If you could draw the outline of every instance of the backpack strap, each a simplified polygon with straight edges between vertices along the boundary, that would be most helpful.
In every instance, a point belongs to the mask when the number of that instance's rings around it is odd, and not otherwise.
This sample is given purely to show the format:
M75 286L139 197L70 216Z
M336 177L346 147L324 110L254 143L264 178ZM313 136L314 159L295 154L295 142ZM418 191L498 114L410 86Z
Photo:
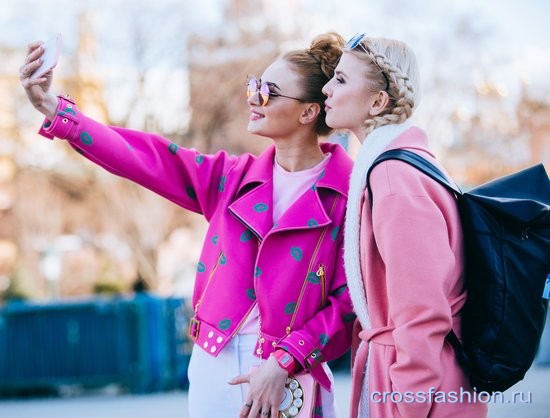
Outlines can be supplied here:
M441 170L418 154L409 150L403 149L393 149L384 152L378 157L376 159L368 170L366 182L369 196L369 201L372 207L372 193L369 182L369 177L371 172L376 165L384 161L393 159L402 161L416 168L445 187L451 192L461 196L462 193L458 186L449 180Z

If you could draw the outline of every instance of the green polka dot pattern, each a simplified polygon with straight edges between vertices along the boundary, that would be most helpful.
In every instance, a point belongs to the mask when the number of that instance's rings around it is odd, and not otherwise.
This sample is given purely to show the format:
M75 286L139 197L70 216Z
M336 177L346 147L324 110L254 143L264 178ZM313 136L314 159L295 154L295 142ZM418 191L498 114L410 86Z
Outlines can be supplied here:
M285 314L289 314L289 315L294 313L296 308L297 303L295 302L291 302L286 305L284 310Z
M254 211L258 213L266 212L268 209L269 208L267 204L263 203L257 203L253 208Z
M170 152L170 153L175 154L176 154L178 150L178 146L176 144L172 143L171 143L168 148Z
M252 300L255 301L256 299L255 289L251 288L250 288L246 290L247 297Z
M313 227L318 226L318 222L314 219L309 219L307 223L308 227Z
M87 145L91 145L93 142L93 140L91 136L88 132L83 131L80 135L80 139L83 144Z
M253 236L252 232L250 230L246 230L241 234L240 239L241 242L247 242L251 240Z
M226 176L222 176L219 181L218 188L219 191L223 192L225 189Z
M218 326L220 330L224 330L228 329L231 325L231 320L229 319L222 319L218 324Z
M301 261L303 256L302 250L298 247L292 247L290 250L291 256L297 261Z
M312 283L313 284L318 284L320 283L320 279L315 272L310 272L307 277L308 282Z

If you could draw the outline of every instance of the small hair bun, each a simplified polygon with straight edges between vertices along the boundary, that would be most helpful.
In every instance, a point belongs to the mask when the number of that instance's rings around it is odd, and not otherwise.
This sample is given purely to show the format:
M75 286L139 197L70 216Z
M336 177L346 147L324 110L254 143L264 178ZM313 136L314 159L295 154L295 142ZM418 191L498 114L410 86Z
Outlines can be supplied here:
M312 42L307 52L319 63L323 72L328 78L332 78L335 69L341 56L345 41L342 36L335 32L327 32L329 33L322 34L316 37Z

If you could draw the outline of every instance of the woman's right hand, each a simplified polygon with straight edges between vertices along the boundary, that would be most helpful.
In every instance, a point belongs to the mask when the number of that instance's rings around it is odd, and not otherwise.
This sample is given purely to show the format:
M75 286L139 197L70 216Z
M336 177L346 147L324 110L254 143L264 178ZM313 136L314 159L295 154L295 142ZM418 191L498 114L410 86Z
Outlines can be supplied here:
M272 355L257 368L247 375L237 376L228 382L233 385L248 383L249 385L246 401L242 407L240 413L239 418L255 418L259 416L262 418L277 418L279 415L279 407L284 395L284 386L289 373L281 367Z
M41 77L33 79L30 78L31 74L41 65L41 59L44 49L41 42L37 41L29 44L27 49L27 53L24 65L20 69L20 78L21 84L25 90L27 96L32 105L48 119L52 121L55 116L58 101L57 97L50 92L50 88L53 80L53 70L49 71Z

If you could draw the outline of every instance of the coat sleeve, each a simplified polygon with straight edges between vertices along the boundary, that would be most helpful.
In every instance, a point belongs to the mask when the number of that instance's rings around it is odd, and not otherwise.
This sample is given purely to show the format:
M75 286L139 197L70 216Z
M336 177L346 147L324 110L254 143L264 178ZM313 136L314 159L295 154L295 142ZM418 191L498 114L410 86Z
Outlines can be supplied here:
M456 278L456 259L449 243L449 230L441 209L427 195L390 194L375 202L373 209L374 236L386 269L386 282L390 321L395 327L393 334L396 352L396 360L390 367L389 372L393 390L403 394L438 390L442 380L442 352L445 338L452 325L451 307L447 297L449 286ZM428 417L431 406L429 402L402 403L396 404L402 417L415 418Z
M222 198L227 173L238 163L237 157L229 157L224 151L213 155L204 155L194 150L183 148L161 136L143 132L103 125L81 113L73 102L60 98L56 116L53 121L46 121L38 133L50 139L54 137L67 140L71 146L88 159L114 174L131 180L149 189L186 209L203 214L208 220Z

